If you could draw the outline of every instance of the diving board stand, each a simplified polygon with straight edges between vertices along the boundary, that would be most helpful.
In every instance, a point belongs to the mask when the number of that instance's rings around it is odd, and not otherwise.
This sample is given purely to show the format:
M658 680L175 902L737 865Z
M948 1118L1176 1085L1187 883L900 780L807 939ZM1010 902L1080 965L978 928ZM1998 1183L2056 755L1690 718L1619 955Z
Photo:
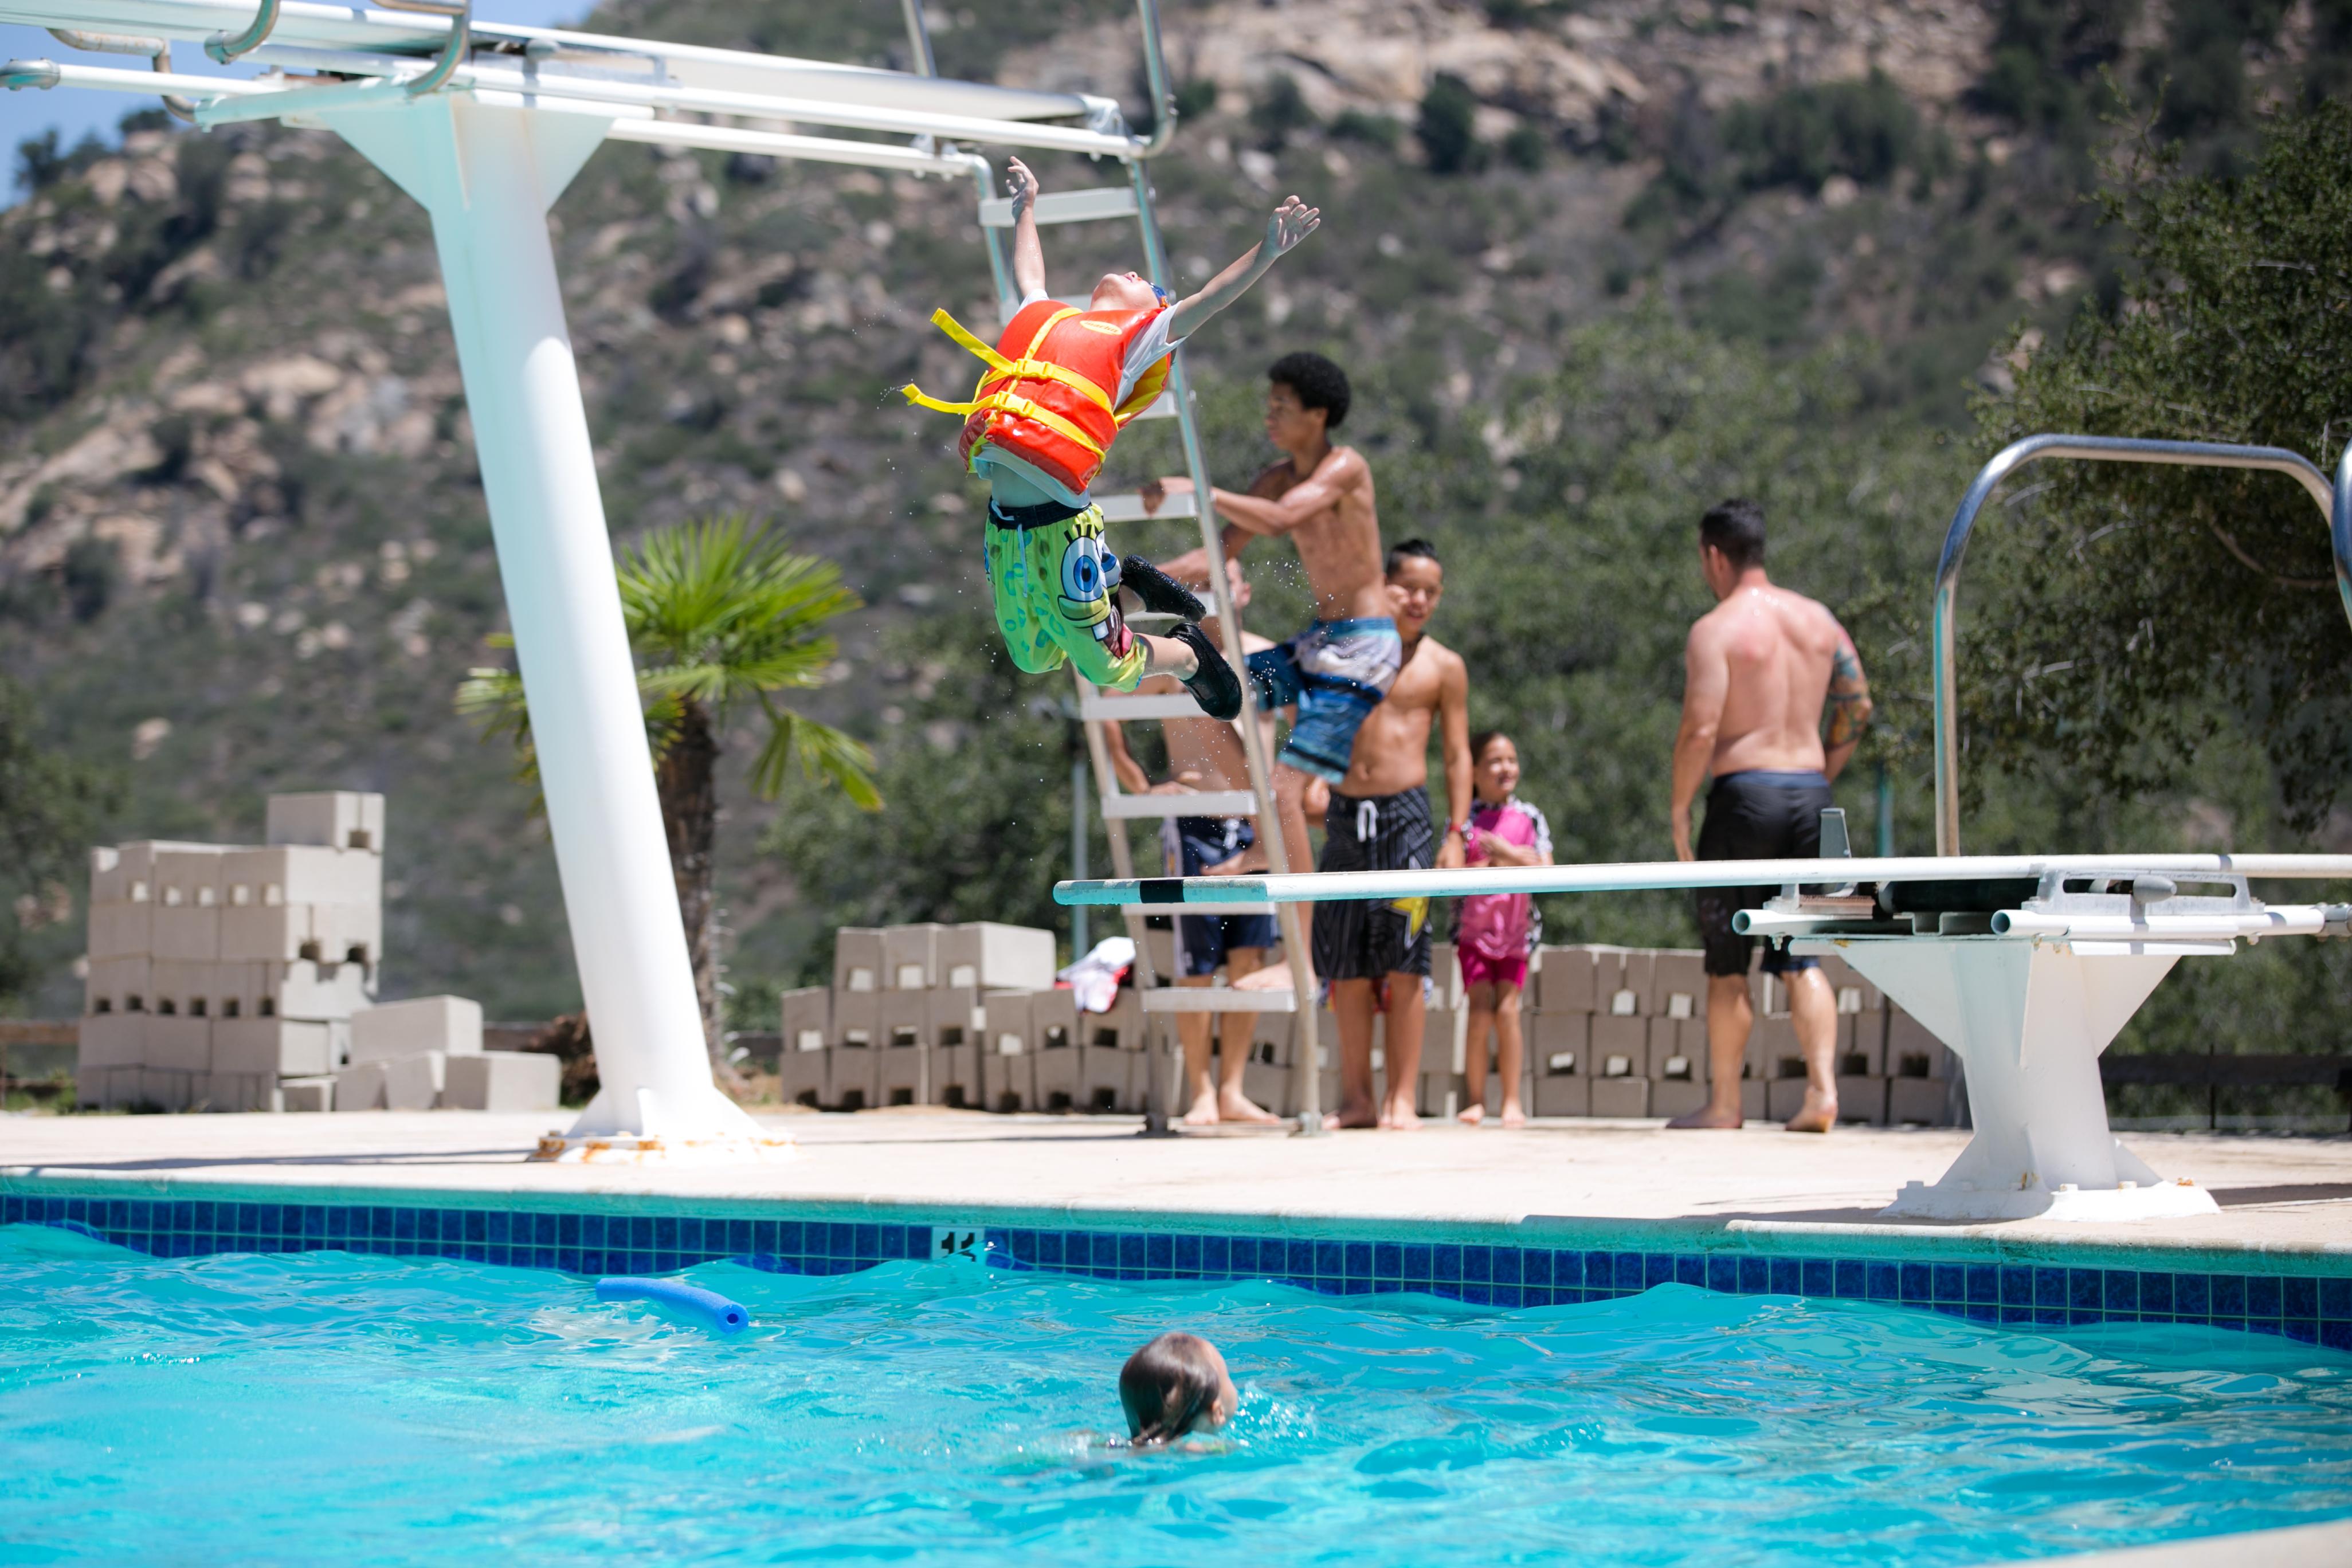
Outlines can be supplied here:
M1643 863L1058 884L1060 903L1129 903L1176 910L1243 897L1281 903L1515 893L1607 893L1720 888L1779 888L1777 895L1735 916L1735 929L1805 954L1837 953L1935 1034L1961 1059L1975 1134L1939 1179L1906 1183L1882 1217L1948 1222L2132 1220L2217 1212L2211 1194L2185 1178L2160 1174L2112 1135L2097 1058L2183 956L2228 957L2242 941L2352 935L2352 903L2267 904L2252 896L2251 881L2273 879L2352 882L2352 856L2153 854Z

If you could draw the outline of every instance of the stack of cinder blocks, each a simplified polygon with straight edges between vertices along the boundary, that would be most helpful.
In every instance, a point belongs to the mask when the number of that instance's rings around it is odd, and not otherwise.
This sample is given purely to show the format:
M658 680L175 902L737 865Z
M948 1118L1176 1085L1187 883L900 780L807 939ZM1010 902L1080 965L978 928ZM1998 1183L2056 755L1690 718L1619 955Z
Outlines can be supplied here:
M1055 947L1052 931L993 922L845 928L837 931L833 985L790 992L782 999L780 1072L785 1100L841 1111L906 1104L1016 1110L1129 1110L1139 1097L1140 1016L1129 992L1108 1015L1080 1014L1072 991L1055 987Z
M305 1108L347 1111L448 1109L517 1111L552 1110L557 1104L562 1062L551 1054L484 1050L480 1005L457 996L436 995L376 1005L352 1017L350 1064L332 1079L331 1103Z
M269 796L264 847L145 841L92 850L88 974L78 1078L82 1101L100 1106L247 1110L278 1108L284 1084L331 1075L349 1054L351 1018L373 1002L382 943L383 796L354 792Z
M1536 1116L1676 1117L1700 1107L1708 1097L1707 983L1699 952L1561 945L1541 949L1529 984L1533 1007L1526 1022ZM1951 1121L1951 1060L1944 1046L1838 956L1821 960L1838 1010L1835 1066L1841 1121L1878 1125L1906 1122L1943 1125ZM1802 1103L1807 1076L1783 982L1760 970L1761 950L1748 983L1755 1018L1742 1062L1742 1114L1752 1120L1787 1120Z

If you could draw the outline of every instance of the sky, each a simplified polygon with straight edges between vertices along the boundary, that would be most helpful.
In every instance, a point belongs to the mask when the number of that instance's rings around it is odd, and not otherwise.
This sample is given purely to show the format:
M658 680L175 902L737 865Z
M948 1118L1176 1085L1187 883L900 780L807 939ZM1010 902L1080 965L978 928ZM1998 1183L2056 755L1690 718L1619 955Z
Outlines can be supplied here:
M17 144L55 127L61 145L69 148L90 132L111 140L121 116L135 110L158 106L155 98L111 91L59 88L47 90L0 91L0 156L5 156L6 190L0 193L0 205L12 205L25 195L16 184ZM86 54L72 50L37 28L0 25L0 58L43 58L124 68L143 68L143 62L132 57ZM589 0L475 0L474 14L481 20L535 26L562 26L575 22L593 8ZM254 75L251 66L225 71L205 58L199 44L177 43L173 57L174 70L190 74Z

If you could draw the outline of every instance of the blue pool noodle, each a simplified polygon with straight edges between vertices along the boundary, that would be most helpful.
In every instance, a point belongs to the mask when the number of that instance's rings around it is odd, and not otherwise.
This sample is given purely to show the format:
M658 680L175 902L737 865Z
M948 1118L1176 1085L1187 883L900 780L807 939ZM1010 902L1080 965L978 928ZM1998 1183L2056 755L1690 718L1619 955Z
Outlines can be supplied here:
M600 1279L593 1288L599 1300L646 1300L682 1310L721 1336L740 1333L751 1324L746 1308L712 1291L676 1281L641 1278L615 1277Z

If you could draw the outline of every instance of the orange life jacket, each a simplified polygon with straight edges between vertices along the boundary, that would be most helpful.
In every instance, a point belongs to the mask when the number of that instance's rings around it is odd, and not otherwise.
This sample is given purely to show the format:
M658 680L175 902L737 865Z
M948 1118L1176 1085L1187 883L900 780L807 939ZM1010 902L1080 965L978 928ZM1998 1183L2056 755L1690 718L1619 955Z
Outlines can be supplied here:
M911 384L901 389L910 403L935 410L968 416L959 449L969 464L983 443L1023 458L1076 494L1083 495L1101 468L1106 452L1124 426L1158 397L1166 384L1172 356L1164 357L1141 377L1127 399L1115 405L1114 399L1129 347L1159 311L1090 311L1045 300L1027 304L1015 315L992 350L940 309L931 322L987 363L971 401L954 404L931 398Z

